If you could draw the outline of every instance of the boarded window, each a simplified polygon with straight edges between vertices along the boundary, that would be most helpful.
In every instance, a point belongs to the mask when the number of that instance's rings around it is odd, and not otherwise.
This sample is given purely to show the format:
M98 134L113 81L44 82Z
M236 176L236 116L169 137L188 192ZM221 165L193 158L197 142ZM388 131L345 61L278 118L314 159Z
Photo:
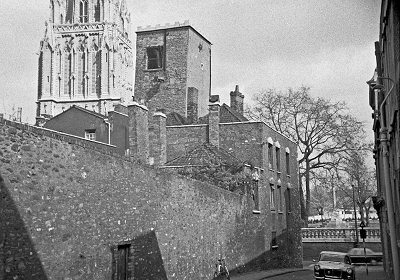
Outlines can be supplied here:
M163 48L162 46L159 46L155 47L151 47L147 48L147 69L161 69L163 66Z

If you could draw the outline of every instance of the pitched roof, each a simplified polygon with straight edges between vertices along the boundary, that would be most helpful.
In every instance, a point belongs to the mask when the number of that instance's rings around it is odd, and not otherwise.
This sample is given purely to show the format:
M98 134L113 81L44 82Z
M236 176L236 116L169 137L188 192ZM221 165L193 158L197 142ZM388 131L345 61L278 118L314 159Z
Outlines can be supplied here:
M176 167L197 166L201 166L209 164L210 160L214 160L216 159L222 162L222 164L230 165L235 166L241 166L242 162L235 156L231 153L221 148L218 148L208 143L204 143L197 146L188 152L184 155L176 158L170 161L165 164L166 167Z
M240 122L244 122L249 120L241 114L237 112L229 106L228 105L224 103L220 108L220 123ZM208 122L208 113L206 116L200 117L198 123L203 124L207 124Z
M107 118L107 116L96 112L95 111L91 111L77 105L73 105L72 107L67 110L67 111L72 108L75 108L84 112L95 116L100 118L105 119Z
M188 124L188 122L186 118L179 114L175 112L172 112L167 115L166 125L169 126L180 125L184 125Z

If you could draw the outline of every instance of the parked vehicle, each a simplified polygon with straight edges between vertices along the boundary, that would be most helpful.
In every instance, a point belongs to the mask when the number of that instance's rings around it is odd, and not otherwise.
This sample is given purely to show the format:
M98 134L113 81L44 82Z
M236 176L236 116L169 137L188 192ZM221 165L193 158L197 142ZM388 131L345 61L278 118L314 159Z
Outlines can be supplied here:
M383 256L382 252L375 252L368 248L365 248L365 251L366 255L364 255L364 248L353 248L348 251L348 255L349 255L353 264L363 263L368 263L373 265L383 261Z
M351 260L348 254L340 252L326 251L322 251L319 256L319 260L314 266L314 278L317 280L335 279L350 280L355 280L355 269L351 262Z

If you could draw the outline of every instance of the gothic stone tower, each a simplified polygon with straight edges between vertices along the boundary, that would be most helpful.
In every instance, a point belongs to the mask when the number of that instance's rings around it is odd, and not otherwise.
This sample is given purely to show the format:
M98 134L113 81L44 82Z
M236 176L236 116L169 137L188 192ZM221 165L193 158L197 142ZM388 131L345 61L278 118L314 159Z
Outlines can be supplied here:
M181 116L188 117L189 121L195 122L198 117L208 113L208 102L210 94L211 76L211 43L191 26L188 21L181 23L177 23L170 25L150 27L139 27L137 31L136 52L135 95L135 100L145 103L151 112L160 109L165 109L167 114L173 112L180 114Z
M113 109L114 105L122 103L130 99L132 95L133 63L132 44L130 40L130 14L127 9L126 0L50 0L50 7L51 15L46 27L45 35L40 44L38 94L36 120L39 125L47 119L57 115L73 105L75 105L104 114Z

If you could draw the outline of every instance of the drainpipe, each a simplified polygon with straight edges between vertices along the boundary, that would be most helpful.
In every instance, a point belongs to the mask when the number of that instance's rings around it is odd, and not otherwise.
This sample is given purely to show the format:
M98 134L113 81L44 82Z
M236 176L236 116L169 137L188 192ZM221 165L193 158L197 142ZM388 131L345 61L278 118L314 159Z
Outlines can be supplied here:
M108 119L104 119L104 121L108 126L108 144L111 144L111 125Z
M391 248L392 258L392 262L395 280L400 280L400 266L398 253L396 229L395 225L394 208L391 185L390 176L389 164L388 135L388 130L386 122L386 117L383 113L383 107L391 94L394 87L395 83L391 78L385 77L377 77L381 79L386 79L390 80L393 84L382 102L380 106L380 111L379 111L382 123L379 136L379 140L381 144L382 149L383 173L385 185L385 192L388 218Z

